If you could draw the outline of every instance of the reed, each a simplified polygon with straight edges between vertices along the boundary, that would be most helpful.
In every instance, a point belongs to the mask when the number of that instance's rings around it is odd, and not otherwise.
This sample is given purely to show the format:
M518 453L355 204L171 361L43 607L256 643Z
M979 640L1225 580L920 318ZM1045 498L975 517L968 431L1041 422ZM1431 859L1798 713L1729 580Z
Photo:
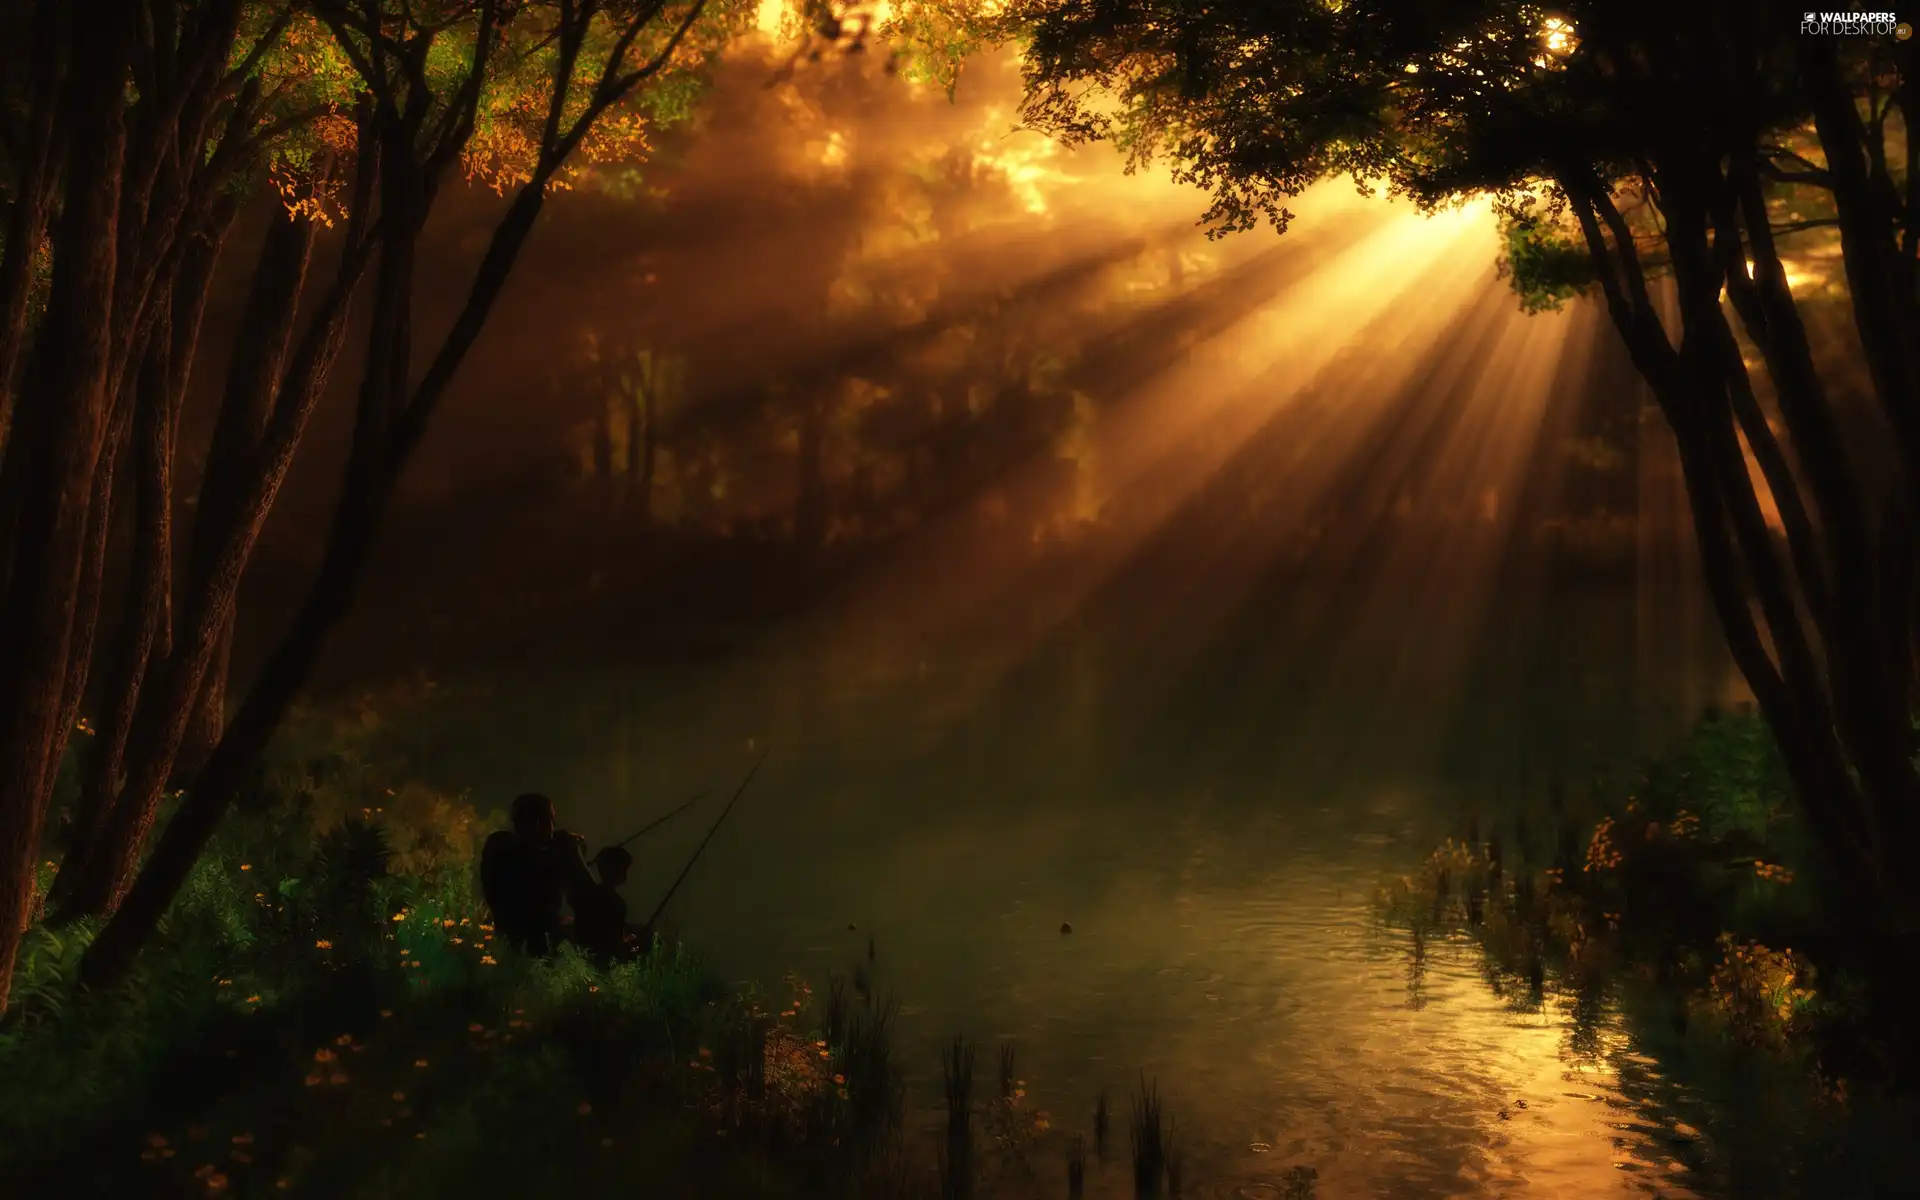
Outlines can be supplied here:
M1167 1146L1163 1107L1155 1084L1149 1083L1142 1072L1140 1091L1131 1098L1129 1128L1136 1197L1146 1200L1158 1200L1167 1166Z

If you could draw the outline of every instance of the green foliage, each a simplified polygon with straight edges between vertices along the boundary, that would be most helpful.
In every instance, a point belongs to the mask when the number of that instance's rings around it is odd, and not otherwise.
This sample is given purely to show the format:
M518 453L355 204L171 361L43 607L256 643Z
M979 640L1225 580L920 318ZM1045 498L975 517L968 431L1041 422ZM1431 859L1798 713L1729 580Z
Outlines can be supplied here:
M939 86L952 99L967 59L993 45L1002 36L1003 26L992 6L966 0L905 0L893 7L881 31L898 51L901 73L907 80Z
M394 1185L447 1170L446 1155L483 1153L491 1131L555 1110L577 1126L586 1069L560 1040L529 1036L536 1025L648 1029L646 1039L609 1042L611 1069L645 1074L661 1057L652 1043L698 1027L718 988L692 957L659 944L643 959L605 969L571 952L539 963L494 950L475 892L470 854L408 860L397 852L393 813L331 819L326 798L305 790L253 796L198 863L128 988L96 996L75 987L79 957L95 928L35 926L22 946L10 1022L0 1034L0 1177L60 1181L74 1194L141 1193L183 1185L202 1167L270 1191L268 1171L321 1185L348 1181L388 1195L386 1185L353 1175L368 1169ZM438 1086L444 1104L395 1103L386 1098ZM386 1138L385 1162L358 1154L356 1140ZM282 763L275 776L312 781L306 770ZM418 831L412 842L445 841L444 832ZM489 1048L508 1044L523 1050L490 1056Z
M1702 816L1702 836L1715 841L1742 834L1757 840L1778 839L1792 820L1788 812L1792 789L1775 741L1763 721L1751 713L1711 715L1701 721L1675 755L1656 761L1649 769L1647 791L1660 801L1670 797L1674 806L1689 805Z
M1589 292L1596 282L1592 260L1584 244L1569 236L1554 221L1532 212L1504 215L1501 222L1502 248L1497 268L1519 297L1524 311L1530 314L1560 310L1566 301Z

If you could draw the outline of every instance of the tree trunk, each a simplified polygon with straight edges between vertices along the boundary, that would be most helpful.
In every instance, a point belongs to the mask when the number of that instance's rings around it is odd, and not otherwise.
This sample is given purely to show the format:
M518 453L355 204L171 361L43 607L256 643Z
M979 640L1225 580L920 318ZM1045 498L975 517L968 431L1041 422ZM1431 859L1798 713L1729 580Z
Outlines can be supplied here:
M405 406L414 248L426 212L412 206L420 194L393 177L411 165L400 158L382 159L385 231L353 448L325 559L304 606L240 704L216 749L113 914L82 959L81 978L90 986L107 988L123 981L232 803L314 665L330 628L347 611L401 472L423 439L429 420L480 333L541 210L556 160L524 185L497 226L461 311ZM399 153L413 141L383 130L381 150Z
M240 577L343 340L348 298L365 265L364 247L350 241L331 287L319 306L285 375L258 367L259 340L235 347L241 388L228 391L220 426L236 425L231 474L210 472L195 526L194 561L174 650L141 693L129 737L120 792L102 821L98 842L66 903L71 915L110 912L129 887L209 673L224 648ZM305 255L274 252L275 269L256 276L254 298L269 299L289 290L295 298L304 275ZM270 413L264 437L249 446L252 415L264 406ZM269 391L263 402L253 387Z
M363 495L338 515L327 558L305 604L251 688L175 816L170 820L122 901L83 957L81 980L92 987L112 986L124 978L142 945L157 926L313 668L330 628L349 607L354 587L370 549L385 503L368 504L373 497Z
M0 451L6 446L13 407L14 389L34 283L36 261L41 251L56 182L63 159L63 149L56 135L59 125L59 69L63 46L57 30L58 15L54 3L44 1L35 7L30 57L32 77L28 82L29 107L12 200L7 206L3 242L0 246ZM0 564L0 587L4 587L4 564Z
M638 413L642 426L639 448L639 469L635 478L636 498L635 509L639 528L644 532L652 528L652 505L659 449L658 426L660 412L659 383L656 379L643 382L638 399Z
M12 509L7 588L0 610L0 1008L4 1008L20 940L33 900L39 844L56 757L64 743L60 721L93 478L107 435L112 318L123 99L122 80L131 40L133 5L126 0L101 3L75 29L69 111L74 112L67 200L56 233L54 272L0 474L0 500Z
M179 789L187 788L209 760L222 735L227 720L228 688L232 645L238 607L229 611L219 627L217 647L204 675L179 751L175 756L168 787Z
M824 475L825 401L815 393L803 400L796 467L798 475L794 519L794 537L796 546L804 561L811 562L824 545L828 518Z
M97 724L69 841L50 899L66 907L83 873L120 782L125 753L143 683L152 660L165 658L171 649L172 537L174 462L179 417L188 384L212 277L237 208L231 201L217 208L206 229L196 234L171 291L169 310L151 333L134 400L134 439L137 470L134 543L127 599L102 695L108 707Z

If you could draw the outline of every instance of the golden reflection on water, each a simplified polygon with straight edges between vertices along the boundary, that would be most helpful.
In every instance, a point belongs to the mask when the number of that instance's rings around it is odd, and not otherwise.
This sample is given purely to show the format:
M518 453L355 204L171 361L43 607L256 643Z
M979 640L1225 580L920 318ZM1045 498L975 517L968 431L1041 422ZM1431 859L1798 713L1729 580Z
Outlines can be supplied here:
M1188 1145L1195 1196L1258 1195L1297 1163L1318 1169L1320 1197L1370 1196L1691 1194L1681 1165L1644 1133L1662 1120L1622 1094L1613 1064L1632 1049L1612 1018L1591 1033L1583 1059L1569 1062L1567 1005L1550 996L1546 1012L1517 1010L1490 993L1468 945L1429 945L1416 996L1411 993L1406 937L1379 929L1368 897L1383 865L1409 848L1396 805L1364 819L1377 830L1343 836L1341 814L1242 820L1225 835L1196 812L1158 835L1050 816L968 829L950 821L895 848L883 873L889 925L913 930L943 950L893 949L894 976L907 996L944 998L917 1006L906 1027L932 1033L959 1019L978 1038L1013 1037L1035 1094L1064 1130L1082 1129L1101 1086L1119 1098L1141 1069L1156 1077ZM1090 1195L1130 1195L1123 1162L1096 1174ZM1073 935L1054 932L1070 913Z

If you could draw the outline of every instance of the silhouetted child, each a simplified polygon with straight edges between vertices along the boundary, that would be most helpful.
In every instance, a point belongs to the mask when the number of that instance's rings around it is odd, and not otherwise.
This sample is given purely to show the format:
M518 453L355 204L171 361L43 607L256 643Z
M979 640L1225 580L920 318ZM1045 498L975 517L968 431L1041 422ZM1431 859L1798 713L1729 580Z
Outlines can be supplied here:
M598 885L582 893L574 904L574 937L583 947L598 955L611 956L623 955L630 950L626 902L617 890L626 883L632 863L632 857L625 849L615 846L602 849L595 857L594 865L599 875Z

